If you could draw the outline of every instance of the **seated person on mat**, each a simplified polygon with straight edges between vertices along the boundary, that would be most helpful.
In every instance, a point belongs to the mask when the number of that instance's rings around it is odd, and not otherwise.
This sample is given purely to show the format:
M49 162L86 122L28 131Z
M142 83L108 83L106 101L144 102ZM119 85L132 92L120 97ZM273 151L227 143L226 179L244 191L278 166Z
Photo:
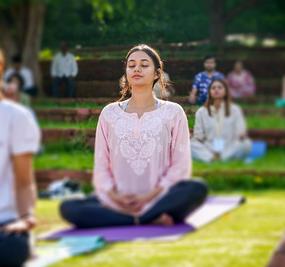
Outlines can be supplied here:
M215 80L210 85L208 94L208 98L204 106L199 108L196 113L193 137L191 144L191 149L193 158L201 161L208 162L219 159L224 160L245 158L251 149L251 142L247 136L246 125L244 117L240 107L235 104L231 103L228 86L224 80Z
M68 200L63 202L60 209L62 217L69 222L79 228L85 228L142 224L154 224L171 225L182 221L191 212L201 205L207 196L207 187L203 182L189 179L191 168L191 160L189 138L189 132L187 118L181 106L175 103L158 99L153 96L153 86L158 80L164 89L165 85L163 78L163 67L162 62L157 52L147 45L139 45L131 49L126 56L125 65L125 73L121 79L122 97L118 102L112 103L105 107L100 115L96 133L94 183L97 195L81 200Z
M283 237L283 239L275 250L271 258L269 263L268 263L267 267L284 267L285 265L285 237Z
M3 83L1 83L0 94L0 266L8 267L21 266L28 258L30 254L29 243L29 231L35 226L34 209L36 194L32 162L33 155L38 149L40 136L40 132L36 124L29 111L24 107L14 102L5 99L2 92ZM0 57L0 67L1 65L1 55Z

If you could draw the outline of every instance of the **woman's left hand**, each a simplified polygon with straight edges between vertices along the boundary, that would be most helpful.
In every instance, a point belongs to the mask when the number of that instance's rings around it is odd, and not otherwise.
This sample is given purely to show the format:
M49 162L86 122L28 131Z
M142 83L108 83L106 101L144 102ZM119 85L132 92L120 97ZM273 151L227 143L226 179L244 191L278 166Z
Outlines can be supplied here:
M141 211L145 205L153 200L162 190L161 188L155 188L153 191L145 195L141 196L135 196L132 204L134 208L137 212Z
M27 218L18 220L14 222L12 222L4 226L3 229L5 232L12 233L19 233L26 232L30 230L35 227L36 223L36 221L34 217L29 217Z

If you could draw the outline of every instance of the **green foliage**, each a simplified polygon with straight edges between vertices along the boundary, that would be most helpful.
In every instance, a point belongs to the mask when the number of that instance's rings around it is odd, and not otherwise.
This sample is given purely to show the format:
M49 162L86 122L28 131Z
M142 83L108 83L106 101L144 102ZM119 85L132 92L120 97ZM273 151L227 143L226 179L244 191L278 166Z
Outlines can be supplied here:
M119 1L113 0L64 0L60 1L49 1L46 18L44 36L44 47L48 47L55 48L60 40L64 39L69 41L72 46L78 45L87 46L114 44L126 44L168 42L186 42L195 40L208 38L209 32L209 12L208 1L192 1L182 0L178 2L170 0L160 0L156 1L148 0L141 1L137 0L123 0ZM283 2L279 0L273 1L260 1L259 4L243 12L232 20L226 25L227 33L254 33L263 35L282 34L285 21L284 11L285 7ZM225 10L229 10L241 1L235 0L230 1L225 1Z

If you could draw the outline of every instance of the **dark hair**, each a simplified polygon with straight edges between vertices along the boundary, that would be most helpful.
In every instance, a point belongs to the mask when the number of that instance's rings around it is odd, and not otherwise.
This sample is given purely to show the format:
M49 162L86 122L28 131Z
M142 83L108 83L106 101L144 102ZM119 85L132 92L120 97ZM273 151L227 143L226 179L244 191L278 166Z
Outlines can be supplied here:
M216 60L216 57L213 55L207 55L203 58L203 62L207 61L208 59L212 59Z
M124 63L124 74L121 78L120 80L120 84L121 92L120 90L121 97L118 101L122 101L131 97L131 88L127 80L126 69L127 61L131 54L138 51L142 51L146 53L152 60L154 64L155 70L157 72L158 78L154 80L153 85L153 87L156 82L159 82L161 90L164 91L166 87L169 83L165 81L163 73L163 63L157 51L151 47L145 44L140 44L130 49L125 58Z
M209 116L213 115L211 113L211 111L210 106L213 105L214 101L211 95L211 89L212 85L216 82L220 82L223 86L225 89L225 95L224 99L225 105L225 114L227 118L230 114L230 105L231 101L229 89L228 85L226 81L227 80L221 79L214 79L211 83L208 88L208 94L207 101L206 101L204 106L207 108Z
M9 83L13 80L12 79L16 78L19 82L20 86L19 90L22 91L24 86L24 81L21 75L17 73L14 73L8 77L7 82L8 83Z
M15 63L21 63L22 62L22 58L21 54L15 54L12 58L12 62Z

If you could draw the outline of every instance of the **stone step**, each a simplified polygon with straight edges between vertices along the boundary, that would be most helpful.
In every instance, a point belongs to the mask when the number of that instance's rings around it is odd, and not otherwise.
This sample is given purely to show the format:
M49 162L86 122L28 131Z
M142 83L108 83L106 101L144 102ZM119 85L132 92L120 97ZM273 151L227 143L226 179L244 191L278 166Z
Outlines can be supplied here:
M226 176L228 180L233 177L237 177L248 176L253 177L250 179L258 179L257 183L260 183L259 179L264 179L266 180L268 176L272 179L281 179L285 177L285 171L278 171L270 170L262 171L254 169L246 169L242 170L236 169L229 170L220 170L194 171L193 176L198 176L203 177L207 179L211 179L213 177L220 177L224 179ZM49 184L54 181L63 179L68 178L77 181L81 183L92 183L92 170L56 170L50 169L52 170L36 170L36 181L39 189L42 190L46 189Z
M109 80L118 81L124 72L124 65L122 60L111 59L101 60L78 60L79 72L77 79L83 81L99 80L104 81ZM244 61L246 68L253 73L254 77L259 78L272 78L281 79L282 75L284 75L285 61L278 58L266 60L262 59L256 60L250 59ZM203 68L203 64L202 60L188 60L170 59L164 61L165 69L173 80L186 80L193 79L194 75L201 71ZM233 60L222 60L218 62L218 69L224 73L228 73L232 69L234 62ZM44 81L50 77L50 61L42 61L40 64L43 75Z
M53 106L58 105L56 106L69 105L84 104L105 105L113 102L118 100L119 99L118 95L117 97L88 97L66 98L38 98L33 100L33 105L36 106L44 105L48 103ZM242 104L251 104L255 105L264 104L268 104L272 103L273 104L276 98L275 96L259 95L255 96L257 97L251 98L247 98L240 100L236 101L237 103ZM187 95L183 95L181 96L174 96L169 99L171 101L181 104L189 104Z
M56 142L60 140L68 141L79 136L82 138L83 142L87 143L92 149L94 147L95 133L95 129L83 129L85 130L79 129L42 129L43 139L43 143ZM248 133L251 139L256 140L263 140L267 142L271 146L276 147L285 146L285 130L281 129L249 129ZM189 132L192 132L191 128Z
M101 109L81 108L44 108L40 109L38 107L35 111L38 118L45 120L61 121L68 122L77 122L87 120L91 118L98 118L101 112ZM261 108L258 107L254 108L243 108L244 113L248 116L253 115L267 116L272 115L276 115L285 116L285 109L267 108ZM197 109L197 107L190 107L184 106L184 109L187 115L191 115L194 116ZM284 124L285 126L285 121Z
M76 82L76 97L119 97L120 88L118 80L108 80L104 81L96 80L79 80L79 78ZM281 77L273 79L257 79L256 83L257 85L257 95L270 95L279 96L281 91ZM175 94L179 96L183 95L187 95L192 85L192 79L187 80L173 80L173 86L175 89ZM47 95L51 95L51 80L47 77L44 84L44 88ZM61 95L64 95L64 89L62 86L60 90Z

